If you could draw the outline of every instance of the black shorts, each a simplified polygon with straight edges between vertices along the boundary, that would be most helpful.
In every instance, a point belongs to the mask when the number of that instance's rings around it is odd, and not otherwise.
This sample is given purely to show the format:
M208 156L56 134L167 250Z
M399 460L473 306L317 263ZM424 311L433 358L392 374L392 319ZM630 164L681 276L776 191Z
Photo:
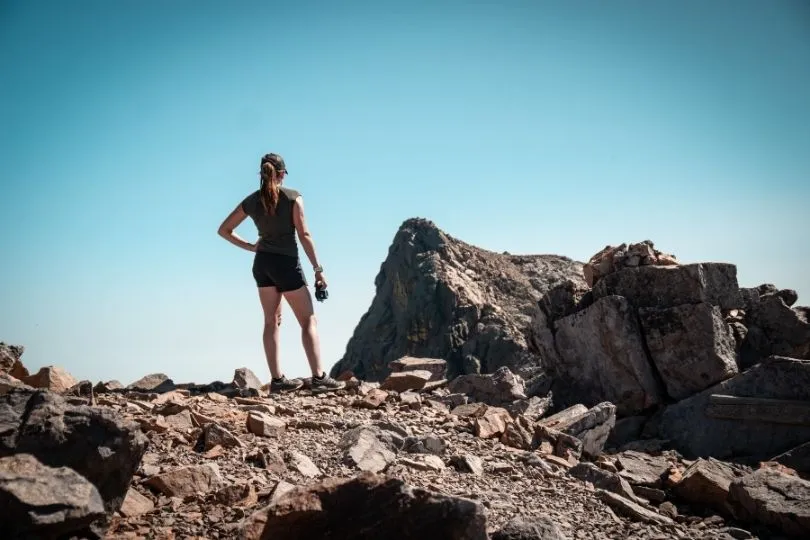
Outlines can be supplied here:
M298 257L268 252L259 251L255 254L252 271L255 280L258 287L275 287L281 292L292 291L306 285L306 280Z

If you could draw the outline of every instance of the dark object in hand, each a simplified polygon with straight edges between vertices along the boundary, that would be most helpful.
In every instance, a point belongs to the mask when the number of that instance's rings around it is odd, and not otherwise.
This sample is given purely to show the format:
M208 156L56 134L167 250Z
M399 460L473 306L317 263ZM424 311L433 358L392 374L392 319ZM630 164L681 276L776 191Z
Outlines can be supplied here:
M323 287L322 283L318 282L315 288L315 297L317 301L322 302L328 298L328 291Z

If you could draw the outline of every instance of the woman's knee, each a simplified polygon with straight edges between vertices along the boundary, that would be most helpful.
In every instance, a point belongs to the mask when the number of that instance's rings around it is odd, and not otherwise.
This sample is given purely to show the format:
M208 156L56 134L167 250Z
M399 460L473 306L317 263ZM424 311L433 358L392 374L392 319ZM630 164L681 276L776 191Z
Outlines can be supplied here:
M315 313L309 314L302 317L300 321L303 330L313 330L317 329L317 319Z

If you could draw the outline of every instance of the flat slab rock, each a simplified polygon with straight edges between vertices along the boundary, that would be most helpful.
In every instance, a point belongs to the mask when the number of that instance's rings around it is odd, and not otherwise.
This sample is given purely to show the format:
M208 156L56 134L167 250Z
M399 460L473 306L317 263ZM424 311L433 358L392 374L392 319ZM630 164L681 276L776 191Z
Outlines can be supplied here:
M368 539L389 538L423 540L438 539L459 540L487 540L486 521L483 505L467 499L436 494L406 485L403 481L363 472L356 477L349 479L327 479L310 487L299 487L287 492L270 505L248 517L242 525L240 538L247 540L310 538L351 539Z
M759 418L747 418L743 415L736 419L728 418L718 418L712 415L712 395L719 395L797 401L810 401L810 361L773 356L740 374L666 408L662 415L658 434L661 438L670 440L676 449L687 457L712 456L718 459L734 456L751 456L760 460L765 460L810 440L810 426L763 421Z
M731 483L729 491L729 501L735 512L741 519L752 522L759 522L777 528L787 535L803 538L810 538L810 482L768 469L761 469Z

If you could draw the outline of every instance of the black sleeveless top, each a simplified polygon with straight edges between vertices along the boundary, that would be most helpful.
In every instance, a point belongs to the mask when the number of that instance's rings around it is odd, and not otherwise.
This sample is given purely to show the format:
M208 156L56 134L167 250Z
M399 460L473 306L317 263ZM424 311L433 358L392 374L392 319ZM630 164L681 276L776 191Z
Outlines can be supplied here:
M293 221L293 204L300 194L295 190L284 187L279 187L279 198L275 213L272 217L265 210L258 190L246 197L241 204L241 208L254 221L260 237L257 246L257 251L282 254L298 257L298 250L295 229Z

